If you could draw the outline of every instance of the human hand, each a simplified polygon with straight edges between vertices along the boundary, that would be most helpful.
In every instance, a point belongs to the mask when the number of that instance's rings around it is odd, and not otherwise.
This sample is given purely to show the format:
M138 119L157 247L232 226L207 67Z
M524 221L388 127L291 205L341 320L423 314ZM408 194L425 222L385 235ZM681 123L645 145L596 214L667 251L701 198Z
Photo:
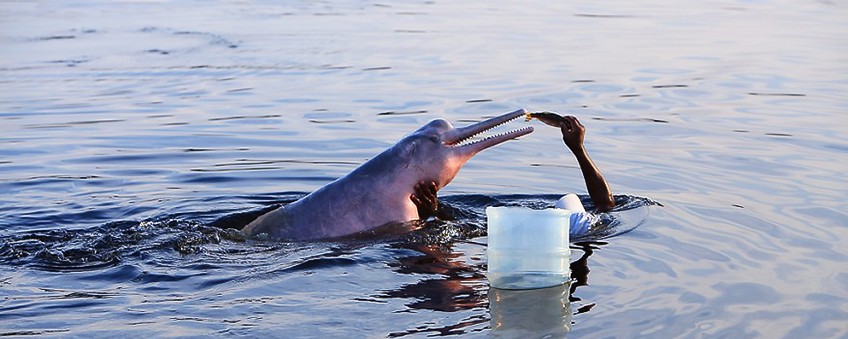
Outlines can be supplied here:
M582 148L585 134L585 127L579 121L576 117L572 116L565 116L565 126L561 127L561 131L563 136L563 141L572 151Z
M435 182L424 183L426 182L420 182L413 187L413 194L409 196L411 200L417 207L420 220L425 220L432 216L436 215L438 211L437 186Z
M569 116L563 116L553 113L543 112L545 113L531 113L529 117L534 118L550 126L557 127L561 129L563 140L567 147L574 151L583 147L583 142L585 134L585 128L576 117L568 115Z

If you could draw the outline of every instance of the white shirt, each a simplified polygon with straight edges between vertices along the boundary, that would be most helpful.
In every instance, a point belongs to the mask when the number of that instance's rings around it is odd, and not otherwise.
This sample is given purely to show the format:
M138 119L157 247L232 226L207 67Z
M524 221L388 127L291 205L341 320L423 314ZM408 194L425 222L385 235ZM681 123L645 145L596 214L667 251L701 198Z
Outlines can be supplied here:
M595 216L585 211L581 201L577 195L573 193L568 193L562 197L556 202L555 207L571 211L569 223L569 234L571 238L586 235L591 230L591 226L595 223Z

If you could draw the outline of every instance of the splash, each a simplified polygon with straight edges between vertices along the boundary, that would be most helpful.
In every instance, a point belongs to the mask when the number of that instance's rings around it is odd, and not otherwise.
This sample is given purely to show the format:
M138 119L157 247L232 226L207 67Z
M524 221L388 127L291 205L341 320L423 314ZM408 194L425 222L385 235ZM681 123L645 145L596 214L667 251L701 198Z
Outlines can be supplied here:
M142 257L151 253L175 253L179 255L198 253L204 250L205 245L219 243L226 240L236 242L245 240L237 230L208 226L199 222L170 218L165 220L135 221L118 221L95 227L84 229L55 229L24 232L0 238L0 261L12 265L23 265L49 271L90 271L116 266L129 257Z
M211 246L228 243L240 243L247 241L238 229L258 214L274 206L245 212L227 213L208 223L171 215L157 219L141 221L117 221L94 227L81 229L56 229L29 231L0 237L0 262L12 265L21 265L48 271L90 271L113 267L132 259L141 259L147 256L186 256L210 251ZM367 239L358 238L341 241L351 244L363 244L379 242L412 245L449 245L455 242L466 242L486 235L486 223L485 208L489 206L519 206L538 209L552 208L558 195L455 195L442 198L440 208L452 216L451 220L430 220L416 224L411 232L379 234ZM661 205L651 199L631 196L616 196L617 207L609 212L598 215L599 222L589 233L572 238L572 242L592 241L613 237L630 231L645 223L649 214L649 206ZM591 199L587 196L580 196L581 200L588 210L592 209ZM255 240L259 244L271 244L277 240ZM231 251L227 249L216 248L221 251Z

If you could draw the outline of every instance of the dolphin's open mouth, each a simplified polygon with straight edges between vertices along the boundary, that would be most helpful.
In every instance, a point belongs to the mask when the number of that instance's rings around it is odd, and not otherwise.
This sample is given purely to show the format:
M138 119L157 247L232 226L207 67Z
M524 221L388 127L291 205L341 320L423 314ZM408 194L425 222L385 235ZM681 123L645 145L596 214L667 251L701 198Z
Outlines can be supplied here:
M481 139L468 142L471 139L487 131L521 117L524 117L527 111L523 109L495 117L465 127L457 128L451 132L448 137L444 139L444 143L449 146L453 146L457 148L465 148L470 152L475 153L503 142L523 136L533 132L533 127L529 126L490 136Z

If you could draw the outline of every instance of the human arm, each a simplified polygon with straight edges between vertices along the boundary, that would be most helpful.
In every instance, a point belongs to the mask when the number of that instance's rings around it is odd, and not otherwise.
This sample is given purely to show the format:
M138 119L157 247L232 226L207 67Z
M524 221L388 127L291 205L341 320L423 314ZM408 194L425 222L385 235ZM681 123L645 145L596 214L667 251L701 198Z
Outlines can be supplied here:
M548 125L560 128L564 142L576 158L579 166L583 175L587 190L596 208L600 211L607 211L613 208L615 204L609 185L600 171L594 163L584 145L585 127L580 123L578 119L572 116L561 116L557 114L549 113L531 113L531 118L536 118Z

